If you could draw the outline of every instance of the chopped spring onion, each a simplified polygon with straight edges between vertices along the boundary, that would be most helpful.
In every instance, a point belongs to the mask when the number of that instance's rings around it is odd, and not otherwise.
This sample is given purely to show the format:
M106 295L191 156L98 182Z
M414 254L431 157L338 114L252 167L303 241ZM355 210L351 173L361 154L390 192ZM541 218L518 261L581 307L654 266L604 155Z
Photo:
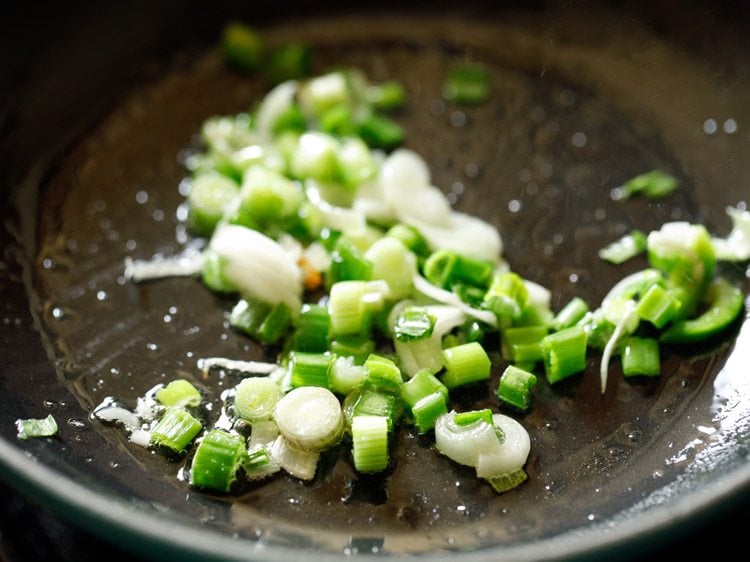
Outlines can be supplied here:
M612 194L614 200L625 200L634 195L641 194L650 199L655 199L664 197L672 193L679 186L679 181L673 176L661 170L653 170L630 179L624 183L621 187L615 189Z
M416 275L413 280L415 289L420 293L440 303L452 305L456 307L467 315L477 319L494 328L497 324L497 320L494 314L490 311L473 308L467 305L455 294L440 288L432 284L421 276Z
M488 407L487 409L468 411L469 412L456 413L453 419L455 424L459 426L468 426L476 423L482 421L491 425L493 423L492 416L492 412Z
M269 420L273 415L276 406L281 397L282 393L278 384L269 378L265 377L250 377L242 380L235 388L234 404L236 412L240 418L253 423L258 421Z
M413 255L402 242L392 237L383 237L373 243L363 256L372 264L371 274L373 279L383 279L388 285L390 298L398 300L406 298L411 294L413 287L412 278L417 272L416 261Z
M232 310L229 317L229 322L231 326L247 334L264 343L273 344L280 340L292 323L293 311L284 301L271 305L257 299L241 299Z
M468 105L481 103L487 100L490 95L490 81L489 74L485 66L479 63L461 63L454 66L450 71L443 86L442 93L443 97L447 100L459 104Z
M542 340L548 335L548 329L544 326L522 326L506 328L502 331L501 342L501 348L503 357L508 360L515 362L535 362L543 360L544 356L543 350L541 344Z
M621 359L623 375L627 377L632 376L659 376L661 372L659 345L655 339L649 338L641 338L632 336L624 339L622 343L622 349Z
M355 365L353 356L341 356L334 358L330 365L329 376L329 386L332 391L338 394L346 395L362 384L367 376L367 368L363 365Z
M248 450L243 456L241 464L244 470L246 477L250 480L258 480L271 475L279 471L281 467L273 458L267 447L259 446Z
M573 297L557 314L553 320L552 326L555 331L559 331L563 329L571 327L577 324L589 311L589 306L581 297Z
M290 353L289 357L290 361L291 379L291 383L292 387L302 387L311 386L329 388L329 371L332 360L332 356L328 353L311 353L294 351Z
M445 369L441 379L447 388L452 389L456 387L488 379L490 375L491 362L487 353L481 345L476 342L472 342L445 349L443 352Z
M400 392L401 398L408 406L412 407L423 398L436 392L441 393L447 400L448 394L448 388L432 373L426 369L422 369L401 385Z
M384 282L348 281L343 281L334 284L331 288L328 305L331 322L331 331L334 338L338 336L357 335L369 333L372 320L372 313L381 309L388 291L388 287Z
M342 410L339 401L331 391L321 387L300 387L293 389L281 398L275 407L274 418L282 435L292 444L302 449L318 451L335 445L342 436L344 425Z
M407 306L398 315L393 325L393 333L397 341L404 342L414 341L429 338L432 334L435 326L436 318L430 314L426 308L414 306Z
M576 326L560 331L549 334L543 338L541 342L544 358L545 373L549 382L554 383L584 370L586 366L587 333L582 328Z
M160 389L156 394L156 399L162 404L168 407L194 407L200 405L202 398L201 394L192 383L184 379L178 379L168 383L165 387Z
M660 285L655 284L644 292L638 302L636 312L641 319L648 321L658 329L664 328L669 322L673 320L678 313L681 307L681 303L676 296L674 291L664 288Z
M628 326L633 324L633 318L637 320L636 303L632 299L625 302L624 310L622 317L612 333L603 350L600 365L600 386L602 395L605 391L608 375L609 362L613 354L623 335L623 332L630 333L634 330L628 330Z
M36 419L37 418L20 419L16 420L17 438L24 440L29 438L44 437L51 437L57 435L59 429L56 421L51 413L44 418Z
M187 197L188 209L188 220L191 230L201 236L210 236L224 215L225 208L237 195L240 187L231 179L215 171L196 175L192 180L190 191Z
M242 22L234 21L224 27L221 38L221 49L225 62L231 66L243 71L254 71L260 67L264 52L264 43L262 37L257 31Z
M389 432L393 431L402 413L402 406L397 395L377 389L363 386L356 389L346 397L343 408L347 424L351 427L352 420L355 416L364 415L374 415L386 418Z
M494 265L487 261L466 256L451 250L442 249L434 252L428 257L424 264L424 276L432 283L445 289L450 289L457 284L466 284L477 287L486 288L491 281Z
M297 43L286 43L272 50L269 55L264 67L264 73L266 77L271 84L278 84L290 80L299 80L309 75L311 70L312 60L312 52L309 46Z
M288 441L283 435L279 435L271 447L271 455L274 462L278 464L281 468L291 475L302 480L312 480L315 475L320 455L319 450L310 450L299 448Z
M480 455L496 449L500 445L498 436L492 424L480 419L469 425L460 425L455 422L456 411L452 411L437 418L435 425L435 442L438 450L452 460L463 465L476 467Z
M647 237L642 231L634 230L603 248L597 253L600 258L613 264L620 264L645 251L647 247Z
M355 468L360 473L371 473L380 472L386 469L389 463L388 446L388 423L386 417L375 415L357 415L352 418L352 451Z
M707 291L708 307L706 311L697 317L681 321L668 327L660 337L660 342L672 344L687 344L703 340L713 336L725 330L738 318L744 307L744 297L741 290L722 278L715 278L709 286Z
M375 351L375 341L367 335L358 335L341 336L331 341L331 351L334 355L339 356L350 357L356 365L362 365L369 355Z
M364 382L370 387L387 392L397 394L403 381L401 371L394 361L382 356L373 353L369 355L363 366L367 369L367 375Z
M484 305L496 315L498 319L505 318L512 320L516 320L520 317L524 307L528 298L528 291L523 280L518 274L511 272L504 272L495 276L484 298Z
M503 434L502 441L498 440L497 444L491 448L480 452L476 465L477 476L490 480L514 473L525 466L530 450L530 438L528 433L519 422L507 416L500 414L493 414L493 431Z
M446 397L444 394L438 391L427 395L416 402L411 408L411 412L414 420L414 424L420 433L425 433L434 428L437 419L448 412Z
M732 220L732 230L727 238L712 238L716 259L724 261L744 261L750 259L750 211L729 207L725 210Z
M365 98L374 108L384 111L392 111L400 108L406 103L407 95L404 85L400 81L391 80L382 83L371 85L365 90Z
M154 427L151 432L151 442L155 444L164 446L176 452L183 451L192 441L202 429L202 424L183 408L176 407L174 408L168 408Z
M192 461L189 477L190 484L196 487L221 492L229 492L233 483L236 479L237 472L242 463L245 452L245 445L242 438L224 431L216 429L207 432L199 443Z
M341 281L354 280L369 280L372 276L373 264L359 250L352 241L344 237L342 237L337 240L331 253L331 260L328 275L329 284L333 284Z
M296 327L292 339L292 349L296 351L319 353L327 351L330 347L330 315L327 307L322 305L308 304L303 305L297 320Z
M508 404L521 411L527 410L531 403L531 390L537 381L537 377L532 373L513 365L509 365L501 375L497 393L498 397L503 403Z
M254 230L237 225L222 224L215 230L210 242L210 248L225 261L224 273L228 281L239 290L245 298L256 299L272 305L282 302L286 304L294 311L299 311L302 288L302 278L300 270L293 258L275 241Z

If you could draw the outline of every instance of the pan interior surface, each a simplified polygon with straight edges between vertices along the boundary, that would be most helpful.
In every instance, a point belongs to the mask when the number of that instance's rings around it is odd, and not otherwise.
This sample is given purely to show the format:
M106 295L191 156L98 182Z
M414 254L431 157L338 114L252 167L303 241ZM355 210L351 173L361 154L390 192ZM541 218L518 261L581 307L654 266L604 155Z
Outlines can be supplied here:
M426 157L434 183L448 193L456 209L478 215L496 226L504 239L504 255L515 272L552 290L555 311L577 294L596 304L621 277L646 266L642 257L615 268L597 258L598 249L633 229L649 232L674 219L704 224L721 237L731 228L725 207L747 204L750 138L735 125L750 122L748 69L718 68L669 43L649 25L596 11L563 13L555 20L521 12L490 21L441 17L348 16L277 25L267 33L271 41L299 40L313 47L316 72L343 65L361 68L374 80L401 79L410 95L407 107L395 117L407 130L406 146ZM516 416L531 434L527 483L499 496L472 472L436 454L429 437L403 428L396 437L393 466L384 476L358 476L343 447L327 452L315 479L308 484L284 475L246 486L228 498L196 492L183 479L185 458L168 458L129 444L123 432L84 415L70 415L59 442L29 443L33 455L67 476L154 518L161 513L180 530L207 533L203 546L187 541L196 552L226 540L225 555L256 557L260 548L286 556L301 547L326 556L370 552L388 555L477 556L511 551L520 558L559 558L628 539L622 532L644 533L683 513L690 493L699 507L728 492L726 481L746 488L750 405L742 371L750 361L750 327L744 318L727 338L700 349L665 350L660 378L626 381L613 361L607 393L598 392L598 357L590 359L586 373L552 386L541 380L530 412ZM2 381L4 391L28 396L12 409L21 412L43 403L53 413L87 412L111 396L129 405L155 385L180 377L194 381L218 410L221 392L239 382L229 372L203 377L195 362L202 357L272 360L278 350L261 347L228 327L224 314L234 304L207 291L196 278L173 278L135 285L123 277L124 259L176 255L194 242L185 227L179 184L185 178L184 158L205 118L248 111L267 90L262 80L228 70L215 50L171 60L156 79L138 87L22 189L39 193L38 210L17 236L30 260L22 274L45 350L55 368L56 384L27 390L20 381ZM464 60L480 61L491 69L492 97L484 104L464 108L441 100L442 81L452 64ZM664 200L613 201L612 191L632 176L662 168L680 179L680 189ZM500 370L496 365L487 387L458 393L458 406L491 406ZM749 291L746 264L722 272ZM133 524L136 536L150 532Z

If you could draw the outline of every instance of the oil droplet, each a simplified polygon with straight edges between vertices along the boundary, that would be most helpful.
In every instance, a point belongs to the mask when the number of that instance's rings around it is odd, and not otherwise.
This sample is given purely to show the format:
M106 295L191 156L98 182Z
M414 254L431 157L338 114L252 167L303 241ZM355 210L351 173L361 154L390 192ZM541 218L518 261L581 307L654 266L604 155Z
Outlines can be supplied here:
M571 142L574 146L578 148L582 148L586 146L587 142L587 137L585 133L581 132L575 132L571 138Z
M149 343L146 344L146 348L150 351L158 351L160 348L158 344L149 342Z
M728 118L723 124L723 129L725 133L729 134L733 134L737 132L738 127L737 122L732 118Z
M106 300L108 296L106 292L102 290L101 290L97 292L96 296L97 300L101 302Z
M703 126L703 130L705 134L710 135L714 135L718 130L718 125L715 119L709 118L704 121Z
M519 212L522 208L522 203L521 201L516 199L512 199L508 204L508 209L511 213L515 213Z
M142 190L137 192L135 198L137 203L141 204L141 205L145 204L148 200L149 197L147 192Z
M441 99L437 98L430 101L429 108L431 113L436 116L444 114L446 107L446 103Z
M457 128L465 126L467 122L467 118L465 113L461 111L453 111L450 116L450 124Z
M62 320L65 316L65 312L63 308L59 307L54 307L51 312L53 318L57 320Z

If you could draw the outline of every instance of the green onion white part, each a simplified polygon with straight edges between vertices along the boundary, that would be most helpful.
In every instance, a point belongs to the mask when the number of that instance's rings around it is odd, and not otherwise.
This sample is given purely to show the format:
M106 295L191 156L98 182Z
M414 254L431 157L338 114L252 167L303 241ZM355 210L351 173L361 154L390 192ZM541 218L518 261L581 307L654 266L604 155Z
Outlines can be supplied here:
M217 368L232 371L236 371L248 375L269 375L279 369L279 365L275 363L235 360L222 357L207 357L198 360L197 365L204 375L208 375L211 369Z
M717 260L728 261L744 261L750 259L750 211L729 207L725 210L730 217L732 222L732 229L727 238L721 238L713 237L712 241Z
M342 435L344 427L343 413L338 398L330 391L321 387L300 387L291 390L279 400L275 408L274 417L280 432L290 443L305 450L319 451L330 447L337 443Z

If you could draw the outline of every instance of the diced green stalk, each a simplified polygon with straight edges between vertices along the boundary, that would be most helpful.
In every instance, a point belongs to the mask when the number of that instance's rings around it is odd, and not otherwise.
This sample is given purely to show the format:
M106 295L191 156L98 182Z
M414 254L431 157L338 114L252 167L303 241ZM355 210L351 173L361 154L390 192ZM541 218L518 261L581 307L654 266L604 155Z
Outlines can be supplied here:
M400 392L401 398L408 406L413 407L418 401L427 396L437 392L441 394L447 399L449 393L447 388L433 373L426 369L419 371L408 380L401 385Z
M634 230L617 240L607 245L597 253L600 258L613 264L620 264L640 254L646 250L647 246L647 237L642 231Z
M367 376L367 371L366 366L355 364L353 356L336 356L331 363L329 371L329 381L330 389L334 392L341 395L347 395L363 383Z
M462 63L454 66L450 71L443 86L442 95L447 100L459 104L478 104L488 100L490 93L490 80L488 71L482 64L476 63Z
M57 435L59 430L56 420L51 413L44 418L36 419L37 418L20 419L16 420L17 438L24 440L29 438L46 437L51 437Z
M348 137L355 134L356 130L356 126L353 109L349 103L337 105L326 110L319 118L320 128L324 133L339 137Z
M544 362L546 375L549 382L554 383L584 370L586 366L587 333L581 327L573 327L545 336L541 343L544 355Z
M352 335L338 337L331 341L330 351L336 356L351 357L355 365L362 365L369 355L375 351L375 341L367 335Z
M616 199L627 199L632 196L638 194L642 194L648 198L654 199L664 197L672 193L678 187L679 183L677 179L671 175L661 170L653 170L651 171L634 177L625 182L621 188L616 193Z
M251 422L263 421L271 418L275 408L282 395L279 385L268 377L250 377L244 379L236 386L234 402L237 415L244 420Z
M375 354L370 354L363 365L367 370L367 376L364 382L370 387L392 393L399 393L403 378L399 367L391 360L385 357Z
M296 351L318 353L322 353L326 351L330 348L330 325L331 325L329 312L326 306L314 304L304 304L298 318L292 341L292 349Z
M289 80L299 80L309 75L311 71L312 59L311 47L297 43L286 43L272 50L264 67L264 72L269 82L273 85Z
M281 302L271 306L258 300L241 299L230 313L229 321L231 326L265 343L276 343L286 331L292 323L292 309L285 303Z
M574 297L562 308L554 318L552 326L555 331L559 331L576 325L589 311L589 306L581 297Z
M339 149L339 143L335 138L322 132L310 131L300 136L299 141L292 155L290 166L291 171L294 177L302 180L310 178L325 182L336 181L338 173L337 153Z
M385 416L360 415L352 418L352 430L353 456L355 469L361 473L373 473L380 472L386 469L389 463L388 446L388 425Z
M190 192L187 197L188 209L188 222L192 231L201 236L210 236L218 223L222 218L228 206L239 193L239 186L232 180L220 174L208 172L198 175L192 179Z
M298 185L277 172L258 166L251 166L244 175L241 190L241 203L240 210L246 213L259 225L267 225L288 219L296 215L302 203L304 197Z
M389 432L395 428L401 416L402 408L399 397L391 393L374 388L365 386L356 389L347 396L344 402L344 414L349 425L355 416L362 415L373 415L382 416L387 419Z
M244 440L240 437L219 429L215 429L206 433L196 449L192 462L190 472L190 484L196 487L221 492L229 492L233 483L236 479L237 472L242 462L245 451Z
M329 387L329 370L332 359L331 355L327 353L309 353L296 351L290 353L291 377L291 383L292 387L300 387L313 386L327 388Z
M414 423L419 433L425 433L434 428L437 419L448 412L446 397L443 393L437 391L423 397L414 404L411 408L412 415L414 419Z
M382 111L392 111L400 108L405 105L407 98L406 90L403 84L398 81L392 80L369 86L365 91L365 100L369 103L376 109Z
M184 450L191 441L195 438L202 428L201 423L183 408L168 408L154 427L151 432L151 442L158 445L164 446L176 452Z
M504 403L508 404L521 411L525 411L529 408L532 399L531 390L537 381L537 377L532 373L522 369L516 366L510 365L505 370L501 376L497 393L499 399Z
M412 306L408 306L398 314L393 327L393 333L395 338L401 342L406 342L415 341L428 338L432 335L436 319L424 307Z
M401 342L394 339L394 347L399 359L399 363L404 372L407 376L412 375L422 369L426 369L433 373L437 373L443 368L444 364L443 352L444 348L440 337L434 334L429 338L408 342ZM444 339L449 339L453 335L449 335ZM453 347L453 345L447 345L444 347ZM458 340L454 345L459 345Z
M307 386L292 389L277 403L274 416L280 432L285 438L294 445L306 450L322 450L337 444L343 434L344 422L341 406L338 399L331 391L321 387Z
M493 272L493 263L463 255L451 250L437 250L428 257L424 265L424 276L432 283L445 289L450 289L453 285L461 283L477 287L485 288L489 285Z
M707 291L707 299L708 303L707 310L696 318L687 319L672 325L661 334L660 339L661 343L676 344L687 344L705 340L726 330L740 315L744 308L744 296L741 290L722 278L718 277L713 280Z
M444 362L446 369L441 379L445 386L449 389L479 381L489 379L491 362L484 348L478 342L471 342L443 350Z
M377 166L373 158L371 151L364 141L355 137L351 137L343 140L337 153L338 175L341 182L346 186L353 189L373 179L377 174Z
M193 384L184 379L177 379L172 381L162 388L156 393L156 399L162 404L168 407L194 407L200 405L202 398L200 393Z
M356 280L370 280L372 273L372 265L358 249L353 242L343 237L338 239L331 254L331 261L328 276L328 282L332 285L341 281Z
M387 150L393 149L403 143L405 136L404 129L394 121L382 115L371 113L365 117L358 123L357 132L360 137L371 147Z
M517 274L513 272L503 272L494 277L484 299L485 307L496 315L498 319L505 318L514 320L520 317L528 298L528 291L522 278Z
M645 269L626 276L613 286L602 301L601 308L604 318L614 325L618 325L626 313L631 301L636 300L653 285L663 283L663 275L655 269ZM630 324L626 326L626 330L631 334L637 327L639 319L635 314Z
M323 75L317 76L306 81L299 90L299 98L305 109L315 117L320 117L327 110L335 106L346 104L351 104L351 95L346 75L343 72L335 71Z
M215 252L207 248L203 253L203 261L201 274L203 283L210 289L217 292L226 293L231 293L236 292L236 288L227 280L223 272L224 268L222 258Z
M587 331L587 345L595 349L603 350L611 337L615 329L615 325L606 319L601 309L589 312L575 325Z
M233 67L246 72L257 70L261 63L264 53L264 46L262 36L255 30L242 22L231 22L224 27L221 39L221 49L225 61Z
M364 253L365 258L372 264L371 278L385 281L389 290L389 298L397 300L409 297L413 291L413 277L417 274L416 261L412 253L399 241L391 237L382 237L374 242Z
M241 464L248 480L258 480L266 477L280 470L280 466L273 460L269 451L266 447L260 446L247 451L243 456Z
M516 487L528 479L528 475L522 467L512 472L501 475L486 478L486 479L496 493L503 493Z
M706 289L713 278L716 264L714 250L710 235L704 226L691 224L686 222L665 223L658 231L652 231L648 237L648 259L652 266L664 272L671 283L670 287L680 290L680 298L682 305L679 316L686 317L695 311Z
M637 305L636 312L641 319L646 320L653 324L657 329L661 329L674 319L681 307L681 304L677 298L674 291L669 290L659 285L653 285L642 295Z
M649 338L631 337L626 338L623 342L623 350L621 355L622 371L624 376L659 376L661 372L659 345L655 339Z
M410 250L420 257L427 257L430 252L429 247L426 241L419 231L415 227L401 223L397 223L386 232L386 236L395 238L399 240Z
M308 130L308 123L299 105L294 102L276 118L271 131L276 138L276 146L285 157L289 157L291 153L286 152L297 143L299 135Z
M348 281L342 281L334 284L331 288L328 305L331 319L331 329L334 340L340 336L361 335L368 334L370 330L372 321L372 314L383 307L387 286L382 282Z
M543 353L541 347L541 342L543 338L547 336L548 332L547 328L543 326L522 326L520 327L510 327L502 331L501 342L501 349L503 358L510 361L538 361L543 359Z
M485 409L468 411L466 412L456 413L454 417L454 423L459 426L468 426L478 422L483 421L491 425L493 424L492 411L488 408Z

